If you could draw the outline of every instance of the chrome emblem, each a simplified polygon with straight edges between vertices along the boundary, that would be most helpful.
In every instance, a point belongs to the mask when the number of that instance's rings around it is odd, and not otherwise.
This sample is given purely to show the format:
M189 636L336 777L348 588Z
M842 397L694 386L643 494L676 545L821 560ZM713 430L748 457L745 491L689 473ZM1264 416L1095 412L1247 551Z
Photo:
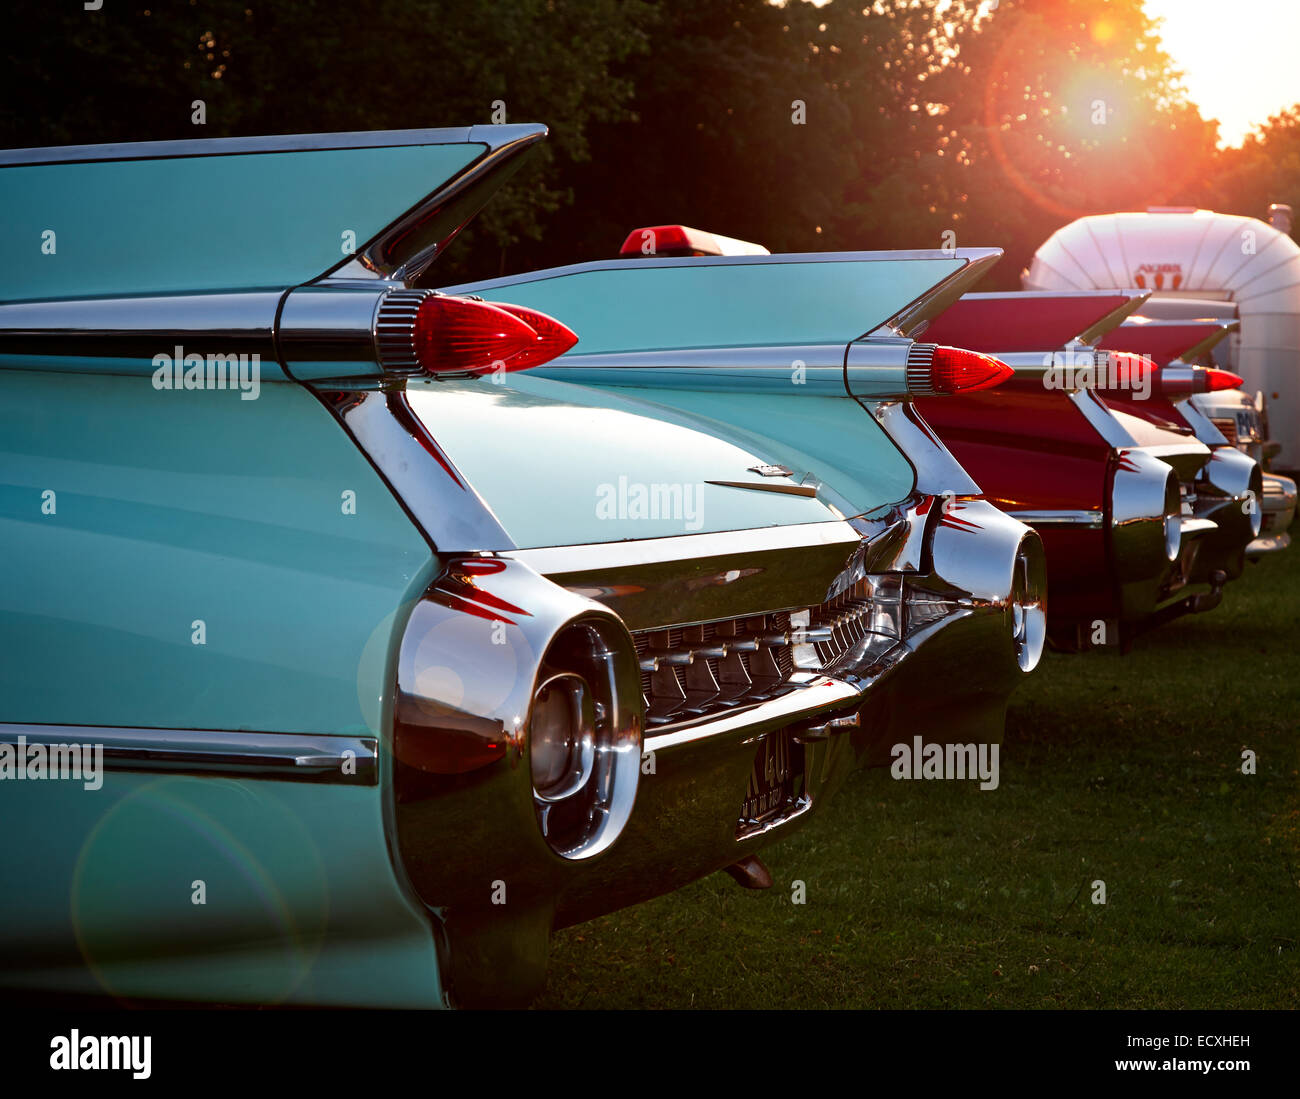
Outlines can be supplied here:
M780 465L770 464L760 464L749 468L748 471L756 473L764 477L788 477L792 476L792 471Z

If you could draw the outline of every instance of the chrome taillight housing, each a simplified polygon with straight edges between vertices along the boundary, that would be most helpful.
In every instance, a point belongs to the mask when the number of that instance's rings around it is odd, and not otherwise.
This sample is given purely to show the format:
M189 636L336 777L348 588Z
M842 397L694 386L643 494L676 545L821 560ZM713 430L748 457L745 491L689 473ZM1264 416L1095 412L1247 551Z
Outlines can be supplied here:
M401 375L427 375L508 372L534 367L570 349L577 341L577 335L555 319L531 309L420 290L401 289L389 291L378 304L375 320L375 344L379 361L386 373Z
M523 894L554 889L578 860L591 859L612 847L629 823L638 789L645 716L634 642L621 620L605 607L556 585L516 559L490 556L446 557L443 571L411 609L398 648L391 752L398 851L417 892L431 907L491 911L490 883L501 881Z
M634 651L626 631L601 618L588 618L567 625L550 644L541 664L527 719L527 750L537 824L552 850L566 859L584 859L610 846L631 816L640 772L642 733L640 678Z
M320 284L297 288L286 297L276 329L283 364L294 379L332 389L355 381L372 382L377 374L392 379L498 374L529 369L564 353L577 343L577 335L556 319L534 309L391 284Z
M1197 496L1206 501L1217 500L1230 506L1230 510L1215 508L1210 516L1222 527L1228 525L1236 528L1243 542L1259 536L1263 520L1263 475L1258 463L1248 455L1230 446L1220 446L1214 448L1197 484Z
M911 396L931 396L941 394L966 393L995 387L1012 377L1013 370L1000 360L990 355L959 348L932 344L914 343L908 351L906 368L907 389Z
M1023 539L1016 555L1013 573L1010 601L1013 640L1017 661L1023 672L1033 671L1041 659L1047 636L1047 572L1045 555L1040 538L1035 534Z
M1112 476L1110 500L1110 540L1117 573L1124 580L1154 575L1168 568L1180 556L1182 535L1182 508L1179 482L1175 471L1166 463L1140 450L1122 450Z

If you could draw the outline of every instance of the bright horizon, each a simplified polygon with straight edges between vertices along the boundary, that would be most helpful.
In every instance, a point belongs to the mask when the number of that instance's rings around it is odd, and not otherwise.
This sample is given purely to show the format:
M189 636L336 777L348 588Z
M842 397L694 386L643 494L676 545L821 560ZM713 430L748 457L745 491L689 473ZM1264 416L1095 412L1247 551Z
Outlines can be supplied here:
M1202 117L1219 121L1219 146L1240 146L1249 130L1300 101L1300 0L1145 0L1144 7L1150 16L1163 20L1159 28L1161 40L1176 69L1180 70L1189 99L1199 107ZM981 0L984 11L994 7L996 0ZM810 0L819 7L829 0ZM1099 2L1098 15L1104 10Z
M1182 70L1189 99L1198 106L1203 117L1220 121L1220 146L1239 146L1250 129L1300 101L1300 5L1291 0L1212 0L1144 0L1148 14L1164 21L1158 32L1175 68Z

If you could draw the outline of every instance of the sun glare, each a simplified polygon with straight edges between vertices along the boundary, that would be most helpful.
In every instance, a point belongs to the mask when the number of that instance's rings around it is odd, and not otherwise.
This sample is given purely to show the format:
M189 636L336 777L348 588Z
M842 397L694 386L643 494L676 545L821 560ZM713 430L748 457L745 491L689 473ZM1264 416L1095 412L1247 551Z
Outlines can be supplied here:
M1218 0L1145 0L1147 13L1164 21L1158 31L1175 67L1183 71L1189 98L1200 108L1202 116L1220 121L1220 145L1239 145L1252 126L1266 122L1268 117L1300 101L1300 71L1295 58L1296 41L1300 35L1300 5L1288 0L1234 0L1230 5Z

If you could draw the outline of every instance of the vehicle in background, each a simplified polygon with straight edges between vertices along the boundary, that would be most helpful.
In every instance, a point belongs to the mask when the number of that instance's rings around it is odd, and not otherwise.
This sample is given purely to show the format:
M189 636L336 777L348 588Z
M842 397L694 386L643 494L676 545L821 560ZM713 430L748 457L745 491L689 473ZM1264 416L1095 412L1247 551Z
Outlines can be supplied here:
M1141 313L1133 315L1104 336L1099 347L1135 352L1152 360L1162 379L1185 374L1190 380L1204 370L1205 387L1197 386L1187 395L1164 400L1161 414L1188 427L1213 451L1234 446L1267 470L1267 457L1277 446L1267 442L1266 425L1250 396L1240 389L1241 377L1215 362L1217 356L1239 324L1229 314L1236 308L1230 304L1182 299L1148 300ZM1289 527L1296 511L1296 484L1292 479L1264 471L1260 503L1262 522L1258 535L1245 548L1246 558L1253 560L1290 546Z
M1212 456L1188 431L1166 430L1108 408L1093 390L1093 342L1141 306L1146 291L1114 291L1106 293L956 294L904 329L895 318L866 333L864 346L897 338L899 332L991 355L1013 367L1013 379L997 387L936 398L919 395L913 404L928 432L956 457L987 501L1037 529L1046 547L1050 593L1048 629L1054 645L1071 649L1094 644L1130 645L1136 633L1184 613L1209 609L1218 603L1227 573L1211 561L1198 561L1203 541L1218 532L1217 523L1194 514L1198 502L1192 486ZM655 226L630 232L619 254L643 264L646 256L709 256L765 256L760 246L682 226ZM1224 503L1207 492L1198 505L1206 508ZM570 353L550 366L560 371L576 358Z
M646 403L683 426L761 442L776 458L770 466L721 483L755 494L794 494L823 501L863 534L862 578L842 603L815 610L806 625L814 642L798 655L837 675L842 652L860 654L871 676L894 667L852 735L860 761L884 763L892 746L913 738L964 743L1001 741L1008 697L1038 661L1045 639L1045 579L1041 541L1028 527L987 504L977 486L916 412L916 398L989 387L1009 373L996 359L916 340L913 335L998 259L996 250L767 255L746 244L659 226L633 235L634 259L586 263L444 288L447 293L504 299L562 317L584 333L580 345L533 373L567 386ZM682 691L661 668L645 672L651 718L680 702ZM665 256L667 241L691 245L690 255ZM732 254L699 255L700 243Z
M1094 344L1141 306L1147 295L1140 291L970 293L934 321L928 334L996 354L1015 369L1015 378L996 393L978 394L941 407L922 404L922 412L998 505L1032 525L1044 536L1053 601L1049 626L1053 642L1064 649L1111 642L1126 648L1137 634L1184 614L1207 611L1219 603L1224 584L1241 570L1241 550L1258 531L1258 514L1248 515L1247 503L1258 496L1258 472L1252 461L1234 452L1219 459L1186 426L1152 413L1166 382L1140 356L1120 356L1095 349ZM1135 547L1132 536L1160 511L1154 490L1133 488L1139 473L1165 482L1163 554ZM1132 509L1145 492L1151 495L1139 509L1145 518L1134 526Z
M1141 212L1086 216L1061 227L1039 247L1021 281L1025 290L1083 290L1136 288L1152 291L1146 315L1163 318L1181 300L1212 301L1241 321L1240 331L1223 345L1232 370L1243 377L1246 392L1261 394L1268 403L1272 439L1279 445L1273 464L1283 474L1300 469L1300 249L1290 237L1290 208L1271 206L1269 224L1254 218L1185 207L1157 207ZM1232 415L1246 410L1240 402L1233 401Z
M846 259L750 268L644 269L616 318L601 306L552 315L493 287L493 303L429 290L430 264L546 132L541 126L482 127L28 150L0 153L0 193L11 225L58 228L58 258L31 265L15 251L0 277L0 388L8 413L0 526L10 552L0 623L5 659L0 768L76 755L81 781L0 782L5 821L41 838L0 853L0 987L146 1000L425 1006L524 1003L543 985L551 931L657 895L721 868L757 888L771 883L756 853L821 809L868 740L944 732L947 719L974 739L1000 739L1005 700L1043 648L1043 554L1036 534L983 503L947 453L912 417L906 393L999 380L1001 364L898 339L880 349L853 342L875 314L923 316L975 278L991 256L927 254L902 267ZM538 376L536 368L581 338L595 356L652 332L677 340L745 314L770 334L820 333L807 363L809 392L840 392L804 403L762 383L773 348L753 347L754 406L772 410L744 429L726 415L727 393L686 412L652 383L640 395ZM860 356L875 418L842 392L845 351ZM660 311L658 274L687 295L678 314Z
M1239 342L1240 323L1234 302L1210 299L1153 297L1146 302L1140 314L1129 319L1122 327L1108 334L1107 341L1126 340L1161 365L1173 361L1231 372L1240 377L1234 349ZM1253 397L1240 386L1217 386L1188 400L1219 429L1228 441L1258 461L1268 471L1281 446L1268 436L1268 401L1263 391L1256 391Z

